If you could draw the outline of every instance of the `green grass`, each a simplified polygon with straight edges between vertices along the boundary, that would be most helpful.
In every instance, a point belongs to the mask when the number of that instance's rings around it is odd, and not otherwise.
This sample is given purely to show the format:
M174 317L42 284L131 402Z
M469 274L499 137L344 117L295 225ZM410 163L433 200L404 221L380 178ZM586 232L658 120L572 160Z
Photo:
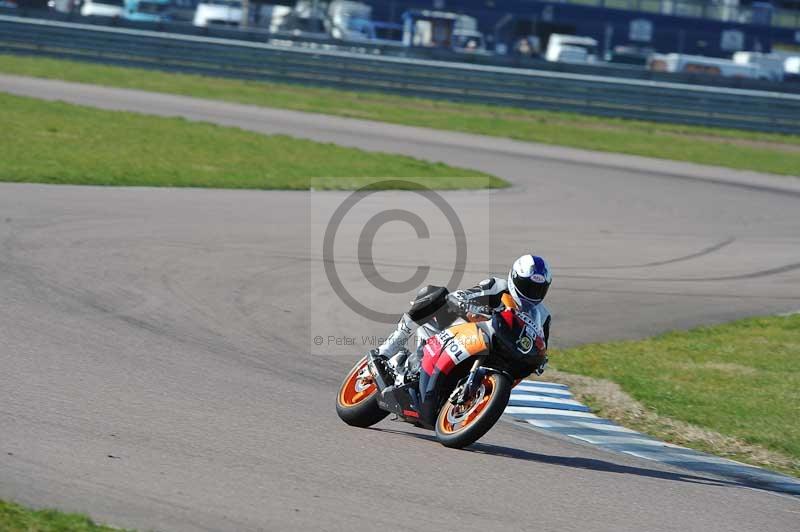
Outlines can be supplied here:
M16 504L0 500L0 531L7 532L103 532L120 531L120 529L95 524L91 519L83 515L63 513L55 510L30 510Z
M282 136L266 136L237 129L173 118L162 118L130 113L100 110L57 102L49 102L0 93L0 112L3 137L0 143L0 181L66 184L275 189L308 189L313 182L314 188L349 189L370 186L377 188L480 188L505 186L504 181L481 173L403 156L375 153ZM387 178L402 179L408 183L376 184Z
M780 469L800 476L800 315L785 317L768 317L743 320L724 325L698 328L685 332L675 332L640 341L627 341L588 345L560 352L552 357L558 370L612 381L658 416L691 424L788 457L793 464ZM640 415L643 426L633 427L660 435L659 423L649 424ZM681 443L707 450L707 443L688 437ZM751 458L735 449L729 449L731 454L747 461Z
M401 124L497 136L573 147L654 157L788 175L800 175L800 136L794 136L606 118L596 118L574 114L525 110L513 108L464 104L364 92L353 92L280 84L216 78L39 58L0 55L0 72L170 93L271 107L315 112Z

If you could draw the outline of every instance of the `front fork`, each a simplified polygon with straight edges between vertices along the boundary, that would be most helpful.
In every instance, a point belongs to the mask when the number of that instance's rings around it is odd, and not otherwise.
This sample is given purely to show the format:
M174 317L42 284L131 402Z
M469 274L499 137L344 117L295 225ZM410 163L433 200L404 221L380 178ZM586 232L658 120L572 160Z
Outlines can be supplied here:
M463 404L471 398L475 396L482 380L485 370L481 371L481 366L486 358L485 354L480 356L476 356L471 369L464 383L459 392L458 388L451 398L451 402L454 404Z
M394 383L394 379L393 375L390 375L385 365L385 360L378 356L376 351L374 350L367 353L367 359L369 371L375 380L380 392Z

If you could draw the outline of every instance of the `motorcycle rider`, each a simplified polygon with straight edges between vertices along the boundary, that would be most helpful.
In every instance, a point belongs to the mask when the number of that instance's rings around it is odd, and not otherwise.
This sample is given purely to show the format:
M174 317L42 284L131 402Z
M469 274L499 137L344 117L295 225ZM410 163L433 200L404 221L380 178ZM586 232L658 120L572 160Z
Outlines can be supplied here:
M398 375L398 379L418 373L421 360L419 349L410 352L405 349L406 342L417 331L421 342L446 327L459 318L469 321L477 321L488 312L506 309L503 299L504 294L510 295L516 308L529 314L538 314L535 318L542 326L542 335L534 340L538 353L531 359L534 373L541 374L547 361L546 356L551 318L549 311L542 302L546 295L552 280L550 267L543 258L529 254L520 257L514 262L506 279L494 277L487 278L472 288L448 293L447 288L428 285L419 291L409 310L400 319L396 328L377 350L377 354L385 359Z

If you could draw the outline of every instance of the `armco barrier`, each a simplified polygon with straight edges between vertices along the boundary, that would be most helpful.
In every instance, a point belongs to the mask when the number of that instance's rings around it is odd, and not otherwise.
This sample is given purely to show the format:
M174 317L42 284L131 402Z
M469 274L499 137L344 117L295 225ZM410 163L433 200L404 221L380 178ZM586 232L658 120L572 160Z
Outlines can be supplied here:
M261 43L4 16L0 16L0 53L30 54L210 75L324 86L353 90L364 90L477 103L574 112L586 114L795 134L800 133L800 95L575 74L369 55L339 51L290 48Z
M762 79L739 78L718 76L696 72L684 73L665 72L648 70L644 66L607 62L581 63L550 62L538 57L523 57L517 54L501 55L490 53L465 53L438 47L405 47L400 41L359 39L353 40L340 40L324 34L283 31L272 32L263 25L255 25L245 28L212 25L198 28L189 22L173 20L156 22L134 21L116 17L82 16L77 12L66 13L50 10L29 8L11 9L0 7L0 15L31 19L41 19L59 22L72 22L90 25L140 30L253 42L279 44L284 47L293 47L345 51L367 54L494 66L656 81L672 83L702 85L800 94L800 80L791 75L792 82L778 82Z

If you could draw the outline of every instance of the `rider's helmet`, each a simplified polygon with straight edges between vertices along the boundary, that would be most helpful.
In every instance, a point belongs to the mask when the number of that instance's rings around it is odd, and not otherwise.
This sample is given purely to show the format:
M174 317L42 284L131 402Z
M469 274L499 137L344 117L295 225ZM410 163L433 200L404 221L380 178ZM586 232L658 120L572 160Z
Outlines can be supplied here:
M518 258L511 267L508 278L508 289L513 299L520 307L537 305L544 299L550 286L552 278L550 268L547 262L541 257L528 254Z

